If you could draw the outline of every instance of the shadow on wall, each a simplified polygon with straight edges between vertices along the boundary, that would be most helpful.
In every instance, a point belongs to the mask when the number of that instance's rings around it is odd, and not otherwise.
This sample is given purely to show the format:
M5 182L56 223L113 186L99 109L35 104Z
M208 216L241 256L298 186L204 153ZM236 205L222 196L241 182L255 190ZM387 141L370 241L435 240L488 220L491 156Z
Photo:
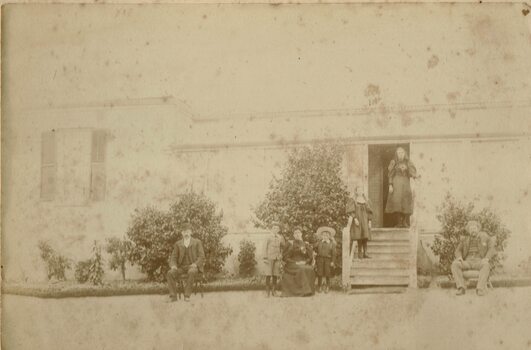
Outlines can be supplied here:
M438 274L438 260L430 248L431 244L429 239L420 239L417 250L417 270L419 275L434 275Z

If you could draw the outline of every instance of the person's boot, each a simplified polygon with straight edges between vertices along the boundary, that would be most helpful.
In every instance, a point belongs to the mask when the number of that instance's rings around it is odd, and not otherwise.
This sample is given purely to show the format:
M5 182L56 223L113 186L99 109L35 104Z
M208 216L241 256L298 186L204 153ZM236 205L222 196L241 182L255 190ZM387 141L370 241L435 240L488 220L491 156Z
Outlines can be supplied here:
M363 259L362 247L360 243L358 243L358 257L359 259Z
M329 286L327 283L325 286L325 291L324 291L326 295L329 291Z
M275 294L276 286L275 284L274 284L271 290L271 296L276 297L276 292Z
M407 215L403 215L403 226L404 228L408 228L410 227L408 217Z
M404 214L400 214L400 223L399 227L401 228L405 228L406 227L405 216Z
M465 294L466 292L465 288L461 288L463 287L459 288L458 289L456 293L457 296L461 296Z
M270 297L271 293L271 287L268 285L266 285L266 296L269 297Z
M371 257L367 255L367 241L364 241L363 244L363 257L366 259L370 259Z
M395 221L396 223L394 227L396 228L400 228L401 226L401 214L399 213L395 213Z
M321 285L317 285L316 290L317 293L321 293Z

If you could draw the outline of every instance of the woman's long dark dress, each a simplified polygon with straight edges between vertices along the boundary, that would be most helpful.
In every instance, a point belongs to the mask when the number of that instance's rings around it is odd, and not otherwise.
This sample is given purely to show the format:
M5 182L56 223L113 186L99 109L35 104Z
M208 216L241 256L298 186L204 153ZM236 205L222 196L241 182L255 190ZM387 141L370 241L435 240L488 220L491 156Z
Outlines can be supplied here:
M313 295L315 292L315 275L314 270L311 264L313 257L313 251L310 246L299 240L295 240L289 247L284 255L285 265L281 283L282 291L282 296L304 296ZM303 262L304 264L298 266L297 262Z
M392 160L389 165L388 172L389 184L393 185L393 193L389 192L385 212L388 213L400 213L409 215L413 213L413 204L412 193L410 185L410 179L411 177L415 178L417 176L415 167L413 163L407 159L400 161Z

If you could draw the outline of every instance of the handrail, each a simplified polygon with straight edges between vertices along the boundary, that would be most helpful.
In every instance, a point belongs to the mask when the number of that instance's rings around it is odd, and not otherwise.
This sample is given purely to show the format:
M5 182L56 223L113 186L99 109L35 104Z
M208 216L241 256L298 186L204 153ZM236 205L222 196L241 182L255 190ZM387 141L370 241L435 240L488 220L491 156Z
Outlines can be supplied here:
M345 292L350 290L351 284L350 280L351 276L350 277L352 259L350 247L350 225L347 225L347 227L343 228L342 233L342 287Z
M410 218L410 249L409 280L408 287L414 289L418 288L417 275L417 262L418 238L418 212L417 195L418 183L415 183L412 193L413 205L413 213Z

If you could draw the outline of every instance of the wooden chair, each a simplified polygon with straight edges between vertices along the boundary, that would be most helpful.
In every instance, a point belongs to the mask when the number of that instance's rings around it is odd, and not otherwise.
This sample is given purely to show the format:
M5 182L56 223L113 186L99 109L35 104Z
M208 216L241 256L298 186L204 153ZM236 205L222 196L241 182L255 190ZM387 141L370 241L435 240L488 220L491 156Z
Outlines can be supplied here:
M467 271L463 271L463 276L467 282L470 282L472 280L476 280L476 284L479 276L479 271L475 270L465 270ZM488 289L492 289L494 288L490 279L490 273L487 282L487 287ZM491 268L491 272L492 274L492 270Z
M204 272L199 272L197 275L192 287L192 293L195 295L199 292L202 298L204 297L203 292L204 294L204 287L207 282ZM177 288L178 298L181 299L181 298L184 294L184 290L186 281L188 277L188 275L187 274L183 274L178 277L177 284Z

